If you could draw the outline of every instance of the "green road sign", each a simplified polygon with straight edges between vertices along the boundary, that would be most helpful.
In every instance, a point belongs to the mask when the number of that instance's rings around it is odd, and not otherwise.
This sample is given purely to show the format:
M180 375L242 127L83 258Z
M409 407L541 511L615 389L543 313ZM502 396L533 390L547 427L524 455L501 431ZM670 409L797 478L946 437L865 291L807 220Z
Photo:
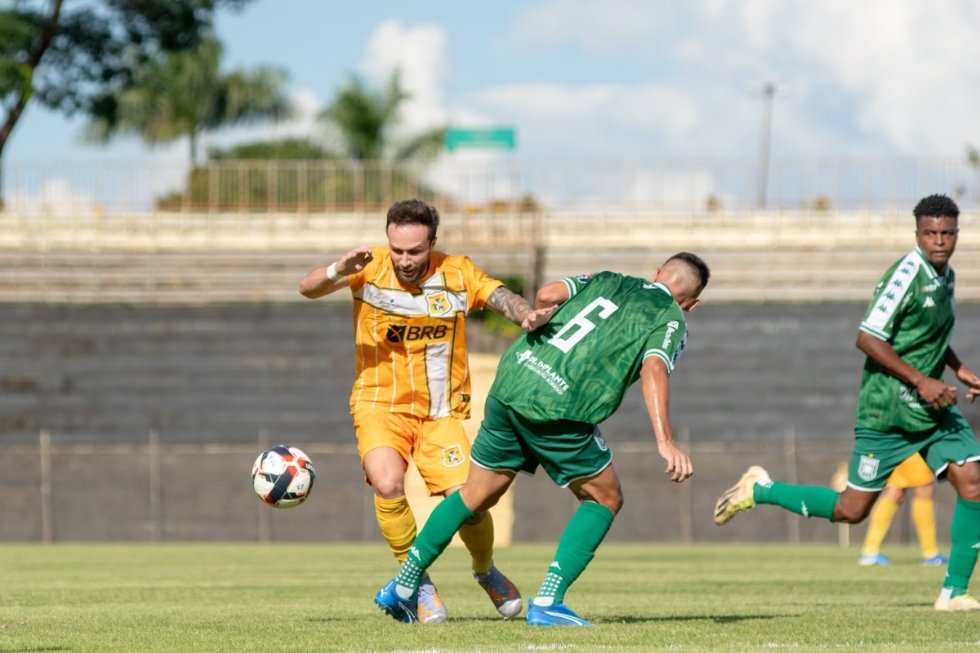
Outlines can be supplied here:
M495 128L479 128L475 129L449 128L445 130L445 146L450 152L460 148L487 148L516 149L516 134L514 129L509 127L497 127Z

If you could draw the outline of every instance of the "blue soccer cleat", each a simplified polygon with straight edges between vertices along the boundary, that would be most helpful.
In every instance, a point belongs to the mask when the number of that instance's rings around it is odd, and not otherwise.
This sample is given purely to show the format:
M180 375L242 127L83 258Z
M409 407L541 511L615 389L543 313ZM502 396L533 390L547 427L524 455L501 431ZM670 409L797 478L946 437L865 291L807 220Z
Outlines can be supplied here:
M879 553L875 554L864 554L859 557L858 564L862 566L889 566L892 564L889 558Z
M375 594L374 603L384 612L396 620L405 623L414 623L418 621L418 595L406 600L399 597L396 591L396 579L392 579Z
M921 564L925 566L945 566L948 562L948 557L940 552L935 555L927 558L923 558Z
M527 625L546 626L590 626L591 624L574 613L572 610L562 603L555 604L550 606L538 606L532 602L529 605L526 617Z

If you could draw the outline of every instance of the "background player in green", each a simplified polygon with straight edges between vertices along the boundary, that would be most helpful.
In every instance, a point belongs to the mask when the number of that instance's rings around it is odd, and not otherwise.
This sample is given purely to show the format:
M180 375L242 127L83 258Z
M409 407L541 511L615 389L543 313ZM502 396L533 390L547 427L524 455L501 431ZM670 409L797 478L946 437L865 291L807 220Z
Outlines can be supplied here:
M630 385L639 380L661 457L666 461L666 472L674 482L682 482L694 473L690 458L676 447L669 418L669 377L686 343L687 328L683 313L695 307L710 274L700 257L684 252L672 256L657 271L652 282L611 272L565 279L546 285L537 292L535 311L522 326L530 332L519 337L502 357L486 403L485 416L473 445L469 476L464 486L435 509L410 551L397 576L378 592L374 602L390 616L408 623L415 620L419 578L447 546L456 530L467 520L493 506L512 483L518 471L533 473L539 465L562 487L569 487L581 503L563 533L543 583L527 610L527 623L534 625L589 625L562 602L567 589L589 564L623 502L621 486L612 464L612 456L597 426L617 409Z
M957 242L959 209L947 196L933 195L922 199L914 209L917 247L885 271L858 331L857 347L867 355L858 400L855 430L856 440L849 467L847 487L840 493L826 487L793 485L773 482L764 468L753 466L716 502L714 522L724 525L736 514L760 503L776 505L808 517L816 516L838 522L857 523L866 518L894 468L917 450L939 478L948 480L958 494L951 526L951 552L943 587L933 607L941 611L980 610L980 602L966 592L980 551L980 444L956 404L958 390L942 381L945 367L952 369L958 380L967 386L966 397L972 401L980 394L980 378L963 364L950 345L955 313L953 297L955 275L949 263Z

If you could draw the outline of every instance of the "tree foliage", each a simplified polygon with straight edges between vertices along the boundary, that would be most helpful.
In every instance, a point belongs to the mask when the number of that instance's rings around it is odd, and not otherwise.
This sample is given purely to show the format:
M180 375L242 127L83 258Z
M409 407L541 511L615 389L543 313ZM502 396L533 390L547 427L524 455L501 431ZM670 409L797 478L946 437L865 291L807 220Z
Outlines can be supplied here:
M208 159L215 161L235 161L278 160L301 161L331 159L335 157L319 145L308 139L302 138L286 138L281 140L244 143L225 148L212 148L208 150Z
M332 102L319 116L320 121L336 128L341 144L340 156L355 161L404 161L433 158L443 146L445 128L436 128L409 137L405 142L400 143L395 139L400 107L412 96L402 89L399 72L394 72L383 90L372 90L361 78L354 76L341 86Z
M0 155L28 104L33 101L67 115L82 113L97 119L113 120L118 106L113 97L134 84L143 68L163 61L167 53L187 50L195 47L210 34L215 12L221 7L239 8L250 0L94 0L87 2L66 2L62 0L18 0L0 11Z
M93 117L88 126L87 137L102 143L121 132L137 133L149 143L166 143L185 136L189 137L191 161L196 161L199 133L235 124L269 119L280 120L291 114L289 102L283 91L286 79L285 71L270 68L224 73L220 72L221 44L209 36L192 48L167 54L159 61L150 62L136 70L131 85L104 99L106 109Z
M444 128L433 129L399 140L397 132L399 110L410 95L404 91L396 72L382 90L373 90L360 78L352 77L340 87L333 101L319 116L319 120L335 129L339 146L322 148L307 140L292 140L255 143L224 151L211 151L211 163L192 168L184 190L158 199L157 207L166 210L267 211L382 210L401 197L419 197L428 201L438 201L438 194L421 179L418 164L433 158L443 146ZM276 164L263 163L274 159L279 160Z

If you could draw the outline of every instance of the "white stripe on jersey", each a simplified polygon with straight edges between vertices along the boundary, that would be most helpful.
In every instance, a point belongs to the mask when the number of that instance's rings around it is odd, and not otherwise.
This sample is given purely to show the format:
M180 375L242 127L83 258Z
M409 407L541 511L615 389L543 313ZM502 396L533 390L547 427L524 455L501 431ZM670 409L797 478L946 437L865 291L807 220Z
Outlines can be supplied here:
M408 317L431 315L429 304L429 298L434 293L426 292L418 294L391 288L381 288L373 284L366 284L363 288L353 293L354 297L360 299L369 305L390 314ZM453 291L439 287L437 294L445 293L445 298L449 303L449 307L436 315L449 315L461 312L465 314L468 310L467 294L465 290Z
M449 384L449 342L424 344L425 349L426 373L430 404L429 409L429 417L438 418L447 416L450 412L448 392Z
M657 349L651 349L644 352L643 358L644 362L649 356L655 356L664 361L667 367L668 374L672 373L674 367L673 362L664 351Z
M860 325L859 329L882 340L890 340L891 334L885 330L905 296L912 287L915 278L922 263L922 259L917 250L905 256L895 269L891 276L885 281L882 290L868 316Z

